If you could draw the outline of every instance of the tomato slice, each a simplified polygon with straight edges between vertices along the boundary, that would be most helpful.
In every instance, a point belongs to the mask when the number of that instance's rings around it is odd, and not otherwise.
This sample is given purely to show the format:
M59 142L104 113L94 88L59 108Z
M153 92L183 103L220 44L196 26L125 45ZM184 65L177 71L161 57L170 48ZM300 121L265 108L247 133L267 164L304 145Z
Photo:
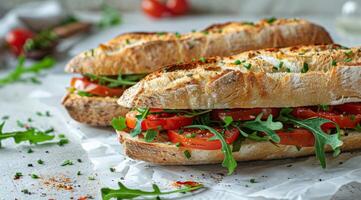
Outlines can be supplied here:
M191 125L193 121L193 117L186 117L181 115L177 115L172 113L161 113L159 114L149 114L146 119L143 120L141 126L142 126L142 130L146 130L151 129L158 130L158 128L160 128L164 130L177 129L182 128L180 127ZM136 121L137 123L136 115L139 113L136 111L131 111L126 114L126 123L129 128L135 128L136 126Z
M211 141L208 139L214 136L214 134L207 130L203 130L194 128L189 128L182 130L182 133L180 133L180 130L168 130L167 134L169 139L172 143L180 143L182 146L190 148L206 150L216 150L221 149L222 146L220 141L218 140L213 140ZM236 128L232 128L228 130L225 130L224 135L225 139L228 144L232 144L237 138L240 134L238 129ZM214 128L221 133L222 129L220 128ZM193 135L195 136L193 137L189 137Z
M263 112L262 119L267 119L269 115L273 114L272 115L273 117L277 117L279 113L279 109L277 108L254 108L250 109L235 109L225 110L221 109L215 110L212 111L212 118L216 120L221 120L225 118L227 116L231 116L233 120L238 121L252 120L256 118L259 114Z
M293 145L301 147L313 147L314 145L315 140L313 134L309 131L306 129L299 128L297 129L293 129L289 131L284 130L280 130L276 131L280 138L281 139L279 144L286 145Z
M361 103L347 103L345 104L334 106L335 109L348 114L353 114L357 115L360 114L361 116Z
M107 97L105 96L116 97L120 97L124 91L124 89L122 88L110 88L106 86L102 85L92 82L87 78L83 77L84 78L72 78L71 81L71 87L72 87L80 91L84 91L94 95L98 96Z
M320 112L313 111L311 108L307 108L301 107L299 108L294 108L292 114L296 117L302 119L307 119L309 118L318 117L330 120L334 122L339 125L340 128L352 128L356 127L358 123L360 123L361 119L361 115L345 115L334 112L318 111ZM335 125L332 123L325 123L321 128L326 129L335 128Z

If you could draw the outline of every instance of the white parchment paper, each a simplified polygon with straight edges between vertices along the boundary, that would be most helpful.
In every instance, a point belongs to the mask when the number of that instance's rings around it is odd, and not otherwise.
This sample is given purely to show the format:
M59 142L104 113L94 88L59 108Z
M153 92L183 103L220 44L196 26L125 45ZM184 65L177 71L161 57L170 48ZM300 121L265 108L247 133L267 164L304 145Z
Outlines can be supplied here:
M111 128L94 128L72 121L60 104L64 89L69 80L69 76L61 75L50 75L43 80L43 88L15 85L2 89L2 98L9 99L22 97L27 100L26 106L31 106L31 102L36 102L36 107L43 105L52 108L61 114L57 118L53 118L59 126L63 126L70 130L70 134L78 138L82 147L87 153L98 175L102 187L116 187L119 180L130 187L149 189L152 183L156 183L167 190L172 188L171 184L175 181L183 181L190 180L203 183L207 187L207 191L202 191L191 196L184 196L184 198L207 199L261 199L265 198L276 199L329 199L341 186L353 181L360 181L361 173L361 158L360 153L343 153L337 158L328 157L328 169L322 169L314 157L273 161L251 162L239 163L236 171L233 175L227 176L226 170L219 165L179 166L159 166L140 161L135 161L124 156L115 134ZM109 167L115 167L117 172L110 172ZM12 104L11 100L7 102L8 106Z

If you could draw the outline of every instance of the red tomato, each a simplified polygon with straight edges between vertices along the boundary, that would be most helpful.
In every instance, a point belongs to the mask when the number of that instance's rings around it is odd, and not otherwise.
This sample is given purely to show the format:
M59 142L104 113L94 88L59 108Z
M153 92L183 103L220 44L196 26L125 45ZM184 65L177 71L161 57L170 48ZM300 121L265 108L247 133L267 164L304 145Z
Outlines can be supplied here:
M141 126L142 126L142 130L146 130L151 129L158 130L158 128L160 128L164 130L177 129L182 128L180 127L191 125L193 121L193 118L183 116L170 113L161 113L159 114L149 114L146 119L143 120ZM126 123L129 128L135 128L137 120L135 116L139 113L136 111L131 111L126 114Z
M159 18L163 16L168 12L169 12L168 8L163 4L160 1L156 0L143 0L141 3L142 10L148 15L155 18Z
M301 147L313 147L314 145L315 140L313 134L309 131L307 129L303 129L299 128L301 129L294 129L289 131L281 130L276 131L280 138L281 139L279 144L286 145L293 145Z
M23 47L26 41L34 36L33 32L23 28L15 28L6 35L6 41L9 46L14 54L18 56L19 55L22 53L23 53Z
M186 13L188 11L189 7L187 0L168 0L166 5L173 15L180 15Z
M318 117L330 120L334 122L339 125L340 128L354 128L361 120L361 115L354 115L356 116L350 115L346 115L340 114L333 112L320 111L318 112L314 111L310 108L307 108L302 107L298 108L295 108L292 113L295 117L302 119L306 119L316 117ZM334 128L336 126L332 123L326 123L321 127L325 129Z
M97 96L101 96L106 97L106 96L113 97L120 97L124 91L124 89L122 88L110 88L106 86L101 85L96 83L91 82L90 80L84 77L82 78L72 78L71 81L71 87L72 87L80 91L84 91Z
M361 103L347 103L345 104L334 106L335 109L348 114L354 114L356 115L361 114Z
M184 186L195 187L201 185L200 183L192 181L176 181L174 184L174 185L179 186Z
M272 115L273 117L277 117L279 113L279 109L277 108L254 108L252 109L237 109L225 110L221 109L212 111L212 118L216 120L221 120L225 118L225 116L231 116L234 121L239 121L252 120L256 118L259 114L263 112L262 119L267 119L269 115L273 114Z
M214 136L214 134L207 130L203 130L195 128L186 128L188 129L184 129L182 134L179 133L179 130L168 130L168 136L169 140L173 143L180 143L182 146L190 148L208 150L214 150L221 149L222 146L220 141L218 140L213 140L211 141L208 139ZM225 131L224 135L225 139L228 144L232 144L237 138L240 134L237 128L232 128L230 129ZM221 133L222 129L220 128L214 128ZM193 133L194 137L188 137L192 135Z

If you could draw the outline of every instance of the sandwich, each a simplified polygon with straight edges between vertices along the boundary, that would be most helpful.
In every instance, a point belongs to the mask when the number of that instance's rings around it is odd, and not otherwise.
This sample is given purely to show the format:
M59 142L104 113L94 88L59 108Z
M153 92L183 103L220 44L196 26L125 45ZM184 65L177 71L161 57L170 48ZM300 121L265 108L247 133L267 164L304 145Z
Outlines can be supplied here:
M189 62L193 60L202 60L211 56L227 56L249 50L273 47L283 47L297 45L324 44L331 44L332 40L327 32L321 27L304 20L292 19L277 19L271 18L254 23L244 22L234 22L213 25L202 31L184 34L159 32L160 33L129 33L121 35L98 47L84 52L72 59L66 66L66 72L80 73L82 77L72 78L67 95L63 100L63 104L72 118L80 122L97 126L110 126L112 118L126 114L128 109L118 106L116 102L126 88L135 84L148 73L155 71L166 65Z
M322 166L326 166L325 152L333 152L337 156L341 150L348 151L361 148L361 47L348 48L337 45L316 45L284 48L273 48L245 52L229 57L214 57L201 61L172 65L152 73L136 84L125 91L118 101L119 105L131 109L125 117L118 117L114 124L126 155L132 158L162 165L187 165L221 163L232 173L235 169L238 161L266 160L306 156L315 154Z

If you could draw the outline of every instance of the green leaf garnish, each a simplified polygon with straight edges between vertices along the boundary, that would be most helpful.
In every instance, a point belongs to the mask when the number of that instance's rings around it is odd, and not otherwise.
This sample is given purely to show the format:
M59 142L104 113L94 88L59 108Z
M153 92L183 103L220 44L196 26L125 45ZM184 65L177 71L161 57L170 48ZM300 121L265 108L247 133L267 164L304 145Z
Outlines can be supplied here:
M265 19L267 23L271 24L277 20L278 19L274 17L270 17L272 18Z
M210 127L205 125L192 125L184 127L187 128L193 128L206 129L213 133L215 138L219 140L221 142L222 146L221 150L224 155L224 159L222 163L222 166L227 168L228 169L228 173L229 175L232 174L237 166L237 163L234 158L232 154L232 151L230 147L225 140L223 136L223 135L213 128Z
M252 65L249 63L244 63L243 66L244 67L249 70L250 69Z
M30 144L34 144L51 140L53 140L55 136L53 135L48 135L49 131L40 131L34 128L30 128L24 131L4 132L3 133L3 128L5 124L5 122L4 122L0 124L0 148L1 146L1 141L9 138L13 138L16 144L18 144L22 142L29 142Z
M358 123L354 129L359 132L361 132L361 125L359 124Z
M225 116L223 119L224 124L225 122L224 127L228 127L233 121L233 118L230 116Z
M272 115L269 115L266 121L261 121L261 116L262 118L263 113L262 113L258 115L254 121L247 121L243 123L242 122L242 127L243 127L247 128L251 130L263 132L267 134L273 142L279 143L280 142L280 138L275 131L275 130L279 130L283 128L283 124L280 122L274 122L272 121L273 119Z
M283 108L280 113L279 120L286 122L291 123L297 126L307 129L312 132L315 138L315 150L316 156L319 160L322 168L326 168L325 149L325 145L330 145L334 151L334 155L338 155L340 152L340 148L343 143L340 139L340 133L339 128L337 124L329 120L321 118L311 118L303 120L297 119L290 115L292 109L288 108ZM321 128L321 126L326 123L332 123L336 125L337 130L336 134L326 134Z
M15 69L8 74L4 77L0 79L0 86L2 86L13 83L19 81L26 81L31 79L29 79L23 78L23 75L28 74L38 74L41 70L48 69L53 67L55 63L55 60L49 57L44 58L38 62L26 67L25 65L24 67L25 61L25 57L21 56L18 59L18 63Z
M156 184L152 184L153 190L154 191L145 191L137 189L132 189L128 188L120 182L118 182L119 188L120 189L102 188L101 190L102 200L109 200L113 198L118 200L123 199L133 199L139 197L147 197L154 196L154 197L176 193L182 193L194 191L199 189L204 188L204 186L200 184L196 186L192 186L180 189L164 192L162 192Z
M140 114L136 115L136 119L137 119L135 128L130 132L130 134L133 138L134 137L138 135L142 132L142 126L141 128L142 121L146 118L149 113L149 108L141 109L137 108L139 109L137 109Z
M191 157L191 154L189 150L186 150L182 153L184 153L184 156L188 159L192 158Z
M77 92L77 96L78 95L82 97L89 97L94 96L92 94L85 91L78 90Z
M101 76L87 73L83 76L89 77L91 81L99 81L97 82L101 85L104 85L108 87L113 88L123 86L131 86L136 84L141 79L146 76L144 75L146 74L139 74L125 75L119 74L118 77L114 78L109 77L105 76Z
M121 131L127 128L126 121L127 120L123 117L119 117L117 118L113 118L111 122L112 127L116 130L119 131Z
M144 140L147 142L152 142L158 134L158 131L152 129L148 129L145 134Z
M303 64L303 68L301 69L301 73L306 73L309 69L309 67L307 63L306 62Z
M241 144L242 142L245 138L241 136L239 136L232 144L232 152L236 152L240 151L241 148Z
M35 174L31 174L31 178L35 179L39 179L40 177L39 176Z
M73 165L73 162L70 160L67 160L63 161L64 162L60 165L62 166Z

